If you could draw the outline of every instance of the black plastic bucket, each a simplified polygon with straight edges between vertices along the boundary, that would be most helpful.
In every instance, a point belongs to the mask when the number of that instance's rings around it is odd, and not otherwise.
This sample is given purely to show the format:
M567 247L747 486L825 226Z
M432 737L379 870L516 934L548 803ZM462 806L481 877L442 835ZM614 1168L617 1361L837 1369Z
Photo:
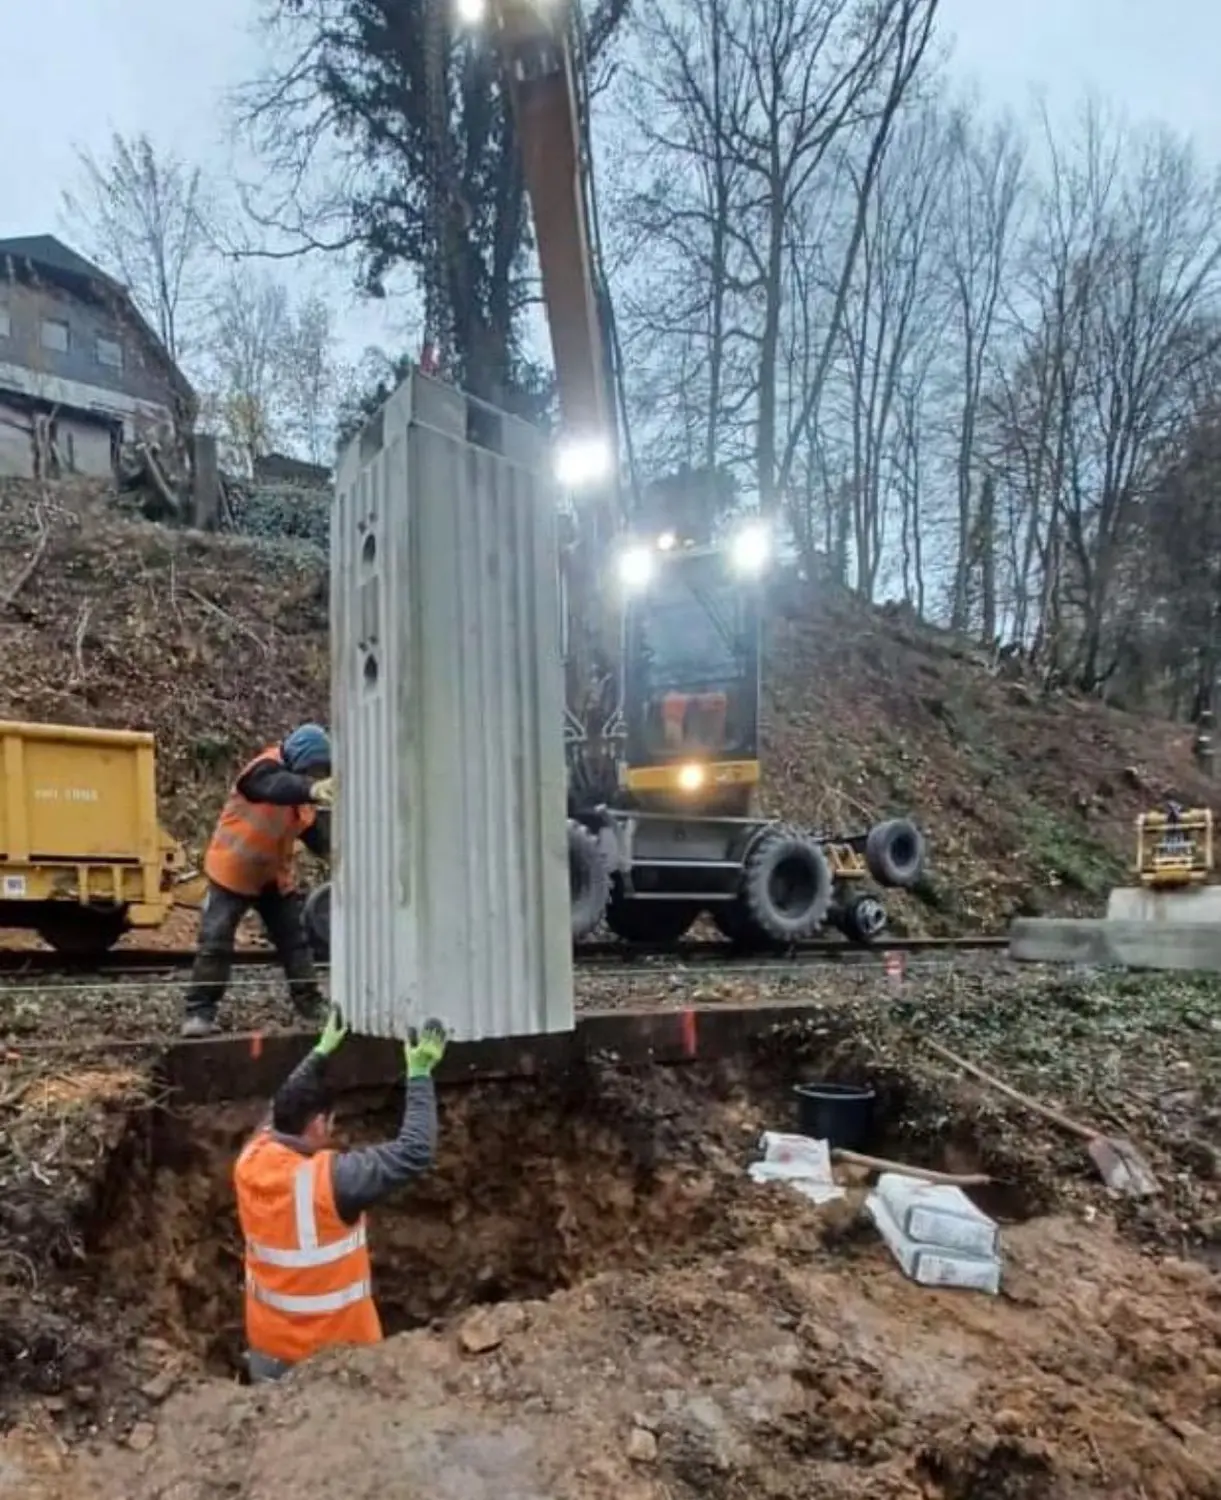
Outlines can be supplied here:
M827 1141L831 1148L862 1151L868 1148L872 1140L875 1099L875 1090L869 1086L822 1082L814 1082L796 1085L798 1132L808 1137Z

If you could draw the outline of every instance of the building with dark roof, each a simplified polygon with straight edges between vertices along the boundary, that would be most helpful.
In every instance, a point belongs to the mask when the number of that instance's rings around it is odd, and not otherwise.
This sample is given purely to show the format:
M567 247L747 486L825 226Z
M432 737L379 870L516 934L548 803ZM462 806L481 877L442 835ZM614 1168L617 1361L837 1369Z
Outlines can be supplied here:
M199 403L191 386L123 286L52 235L0 239L0 474L32 475L47 469L98 475L112 473L121 443L147 437L164 444L170 433L181 435L192 428Z

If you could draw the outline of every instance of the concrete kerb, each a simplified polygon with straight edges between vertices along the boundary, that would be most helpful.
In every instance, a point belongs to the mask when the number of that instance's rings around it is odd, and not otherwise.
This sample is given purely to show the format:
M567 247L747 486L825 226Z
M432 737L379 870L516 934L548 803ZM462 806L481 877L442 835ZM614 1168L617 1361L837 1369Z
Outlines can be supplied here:
M1221 972L1221 924L1215 927L1193 922L1110 921L1103 919L1019 919L1011 925L1009 955L1015 961L1076 965L1103 968L1198 972Z

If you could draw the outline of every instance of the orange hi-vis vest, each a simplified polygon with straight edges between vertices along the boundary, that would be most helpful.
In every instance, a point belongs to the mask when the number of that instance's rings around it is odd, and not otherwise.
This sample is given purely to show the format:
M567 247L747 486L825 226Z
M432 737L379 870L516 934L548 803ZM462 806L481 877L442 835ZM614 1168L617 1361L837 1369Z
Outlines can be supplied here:
M249 1350L294 1365L326 1347L377 1343L383 1331L373 1298L365 1216L353 1227L341 1220L335 1210L331 1167L334 1151L303 1155L263 1129L250 1140L238 1158L234 1173L239 1217L245 1240L245 1325Z
M312 805L293 807L250 802L236 790L236 783L227 798L205 856L204 872L212 882L235 894L254 897L271 885L288 892L293 887L293 863L296 841L316 820L316 810ZM283 765L283 757L279 747L270 747L248 763L236 780L240 781L258 761L272 759Z

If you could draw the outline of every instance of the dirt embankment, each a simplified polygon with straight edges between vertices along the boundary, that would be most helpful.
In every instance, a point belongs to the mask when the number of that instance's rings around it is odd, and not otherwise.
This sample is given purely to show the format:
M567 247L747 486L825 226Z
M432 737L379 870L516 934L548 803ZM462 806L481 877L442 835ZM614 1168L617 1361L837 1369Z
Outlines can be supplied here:
M1132 859L1132 818L1165 795L1208 800L1212 791L1193 769L1188 729L1111 711L1092 701L1039 694L1034 683L1000 677L965 643L895 612L868 609L841 595L820 590L786 603L769 626L765 695L766 803L771 810L816 826L854 829L893 812L914 815L929 832L932 873L920 899L899 901L896 916L914 932L989 927L1013 912L1096 906ZM121 516L94 484L66 483L53 487L49 506L29 483L0 484L0 598L26 576L7 606L9 623L0 633L0 716L153 729L160 746L160 794L171 829L196 849L206 837L230 776L242 759L303 717L327 714L327 579L317 548L185 534Z

